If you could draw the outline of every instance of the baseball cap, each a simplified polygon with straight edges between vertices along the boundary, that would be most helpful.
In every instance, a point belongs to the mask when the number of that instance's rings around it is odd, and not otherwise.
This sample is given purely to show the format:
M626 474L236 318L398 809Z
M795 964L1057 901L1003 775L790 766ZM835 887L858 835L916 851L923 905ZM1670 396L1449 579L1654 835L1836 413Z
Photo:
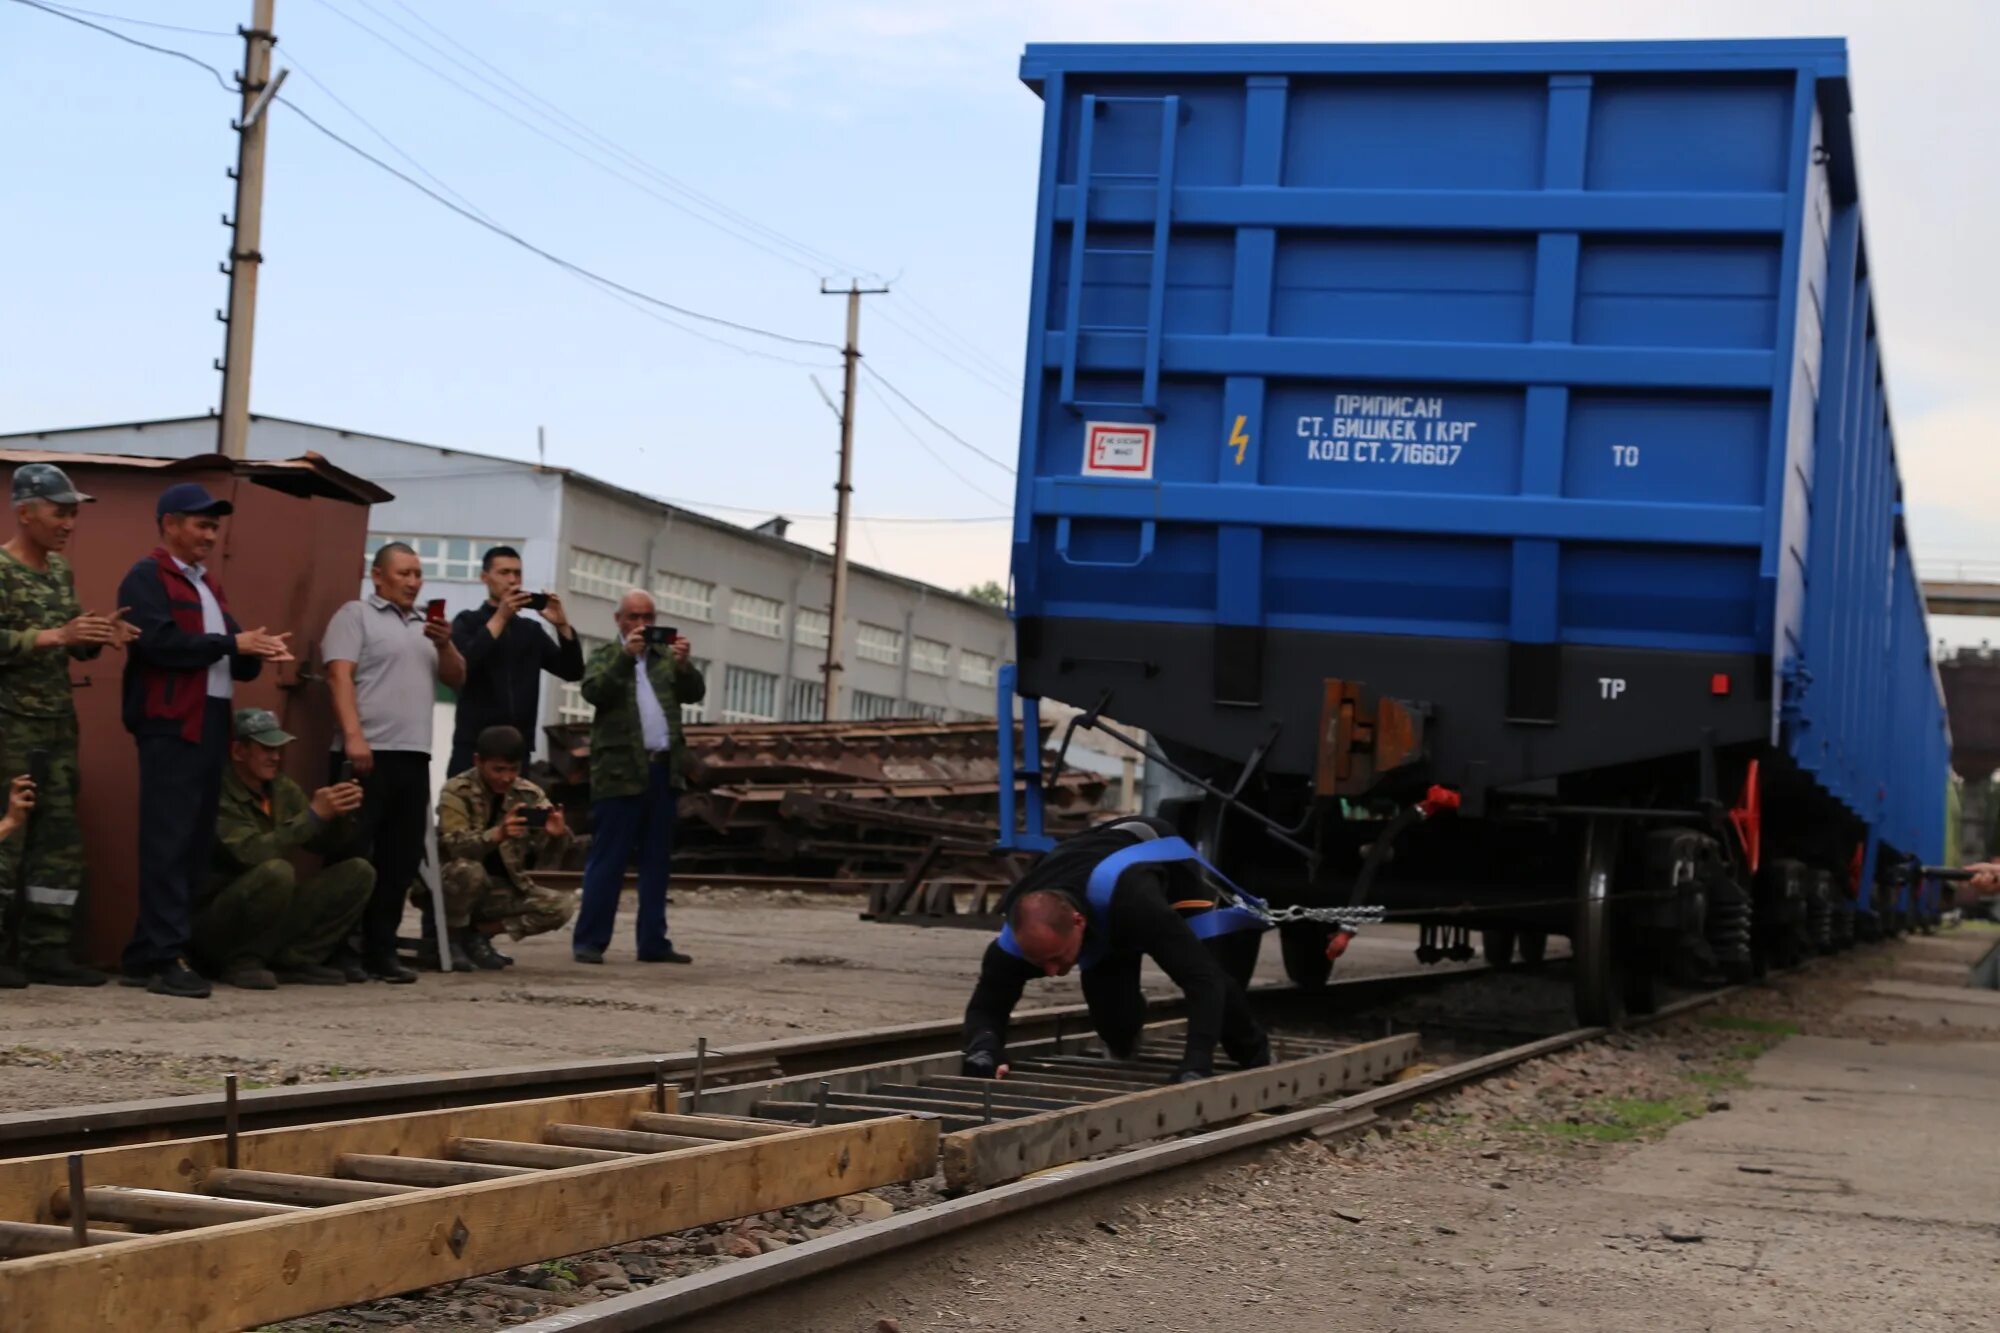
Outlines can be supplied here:
M12 478L12 501L17 504L37 498L59 504L73 504L93 502L94 497L80 492L61 468L49 463L29 463L16 469Z
M250 708L237 710L234 715L234 734L236 738L272 748L282 747L296 739L281 727L278 717L271 710Z
M156 506L156 517L161 518L174 514L191 515L227 516L233 512L233 506L230 502L213 497L200 483L187 482L170 486L160 496Z

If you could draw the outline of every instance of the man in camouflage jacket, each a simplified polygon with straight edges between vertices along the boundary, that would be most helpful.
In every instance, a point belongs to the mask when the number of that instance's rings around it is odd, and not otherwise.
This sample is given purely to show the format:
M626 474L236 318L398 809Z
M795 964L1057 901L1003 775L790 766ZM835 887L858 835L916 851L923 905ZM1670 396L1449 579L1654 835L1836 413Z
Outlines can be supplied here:
M81 504L91 502L57 466L26 463L14 472L11 489L17 520L17 534L0 548L0 784L30 773L30 756L40 751L40 790L21 845L0 851L0 880L8 888L6 952L0 956L0 986L17 987L33 982L69 986L97 986L108 978L72 959L72 945L85 879L82 837L77 815L79 788L77 719L71 695L69 661L95 659L106 645L122 647L135 632L116 615L85 613L77 601L71 570L62 554L74 531Z
M652 597L636 589L622 598L615 618L621 641L601 647L587 663L580 693L595 708L590 738L591 848L571 950L577 962L600 964L611 939L625 872L636 854L638 862L637 956L640 962L688 963L690 956L675 950L667 933L666 900L678 792L686 786L686 750L679 707L702 700L706 682L690 662L690 641L659 625Z
M355 926L370 897L375 878L374 866L363 857L334 860L352 841L363 793L353 782L337 783L308 794L280 769L283 751L294 739L268 709L240 709L234 713L230 766L224 773L209 875L195 892L190 947L204 970L241 989L271 989L278 984L345 985L348 978L326 961ZM329 858L318 874L301 878L291 858L301 850Z
M449 962L454 970L501 969L514 961L492 947L491 936L504 929L515 940L561 928L574 911L574 894L536 884L532 871L556 866L572 841L561 808L552 805L539 787L519 776L527 751L526 740L511 726L485 728L476 738L472 768L445 783L438 805L438 840L448 931Z

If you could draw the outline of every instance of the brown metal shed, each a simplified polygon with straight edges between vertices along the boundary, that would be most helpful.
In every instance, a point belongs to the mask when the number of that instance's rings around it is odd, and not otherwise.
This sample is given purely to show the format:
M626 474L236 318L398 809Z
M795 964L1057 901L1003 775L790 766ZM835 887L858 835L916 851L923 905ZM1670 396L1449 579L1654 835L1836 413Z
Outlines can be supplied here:
M271 708L298 739L287 754L287 772L309 788L324 781L334 724L316 650L331 614L361 588L370 505L393 499L390 493L311 454L291 460L231 460L218 454L174 459L0 449L0 474L32 461L55 463L98 502L85 508L69 553L80 599L87 610L113 611L117 586L133 563L158 545L153 507L161 490L177 482L195 480L236 507L225 525L216 572L244 626L292 631L297 663L267 670L258 681L236 687L238 706ZM81 731L81 816L88 873L83 957L100 966L114 965L131 929L137 909L137 767L133 738L123 729L120 706L123 653L107 652L95 662L73 664L71 671Z

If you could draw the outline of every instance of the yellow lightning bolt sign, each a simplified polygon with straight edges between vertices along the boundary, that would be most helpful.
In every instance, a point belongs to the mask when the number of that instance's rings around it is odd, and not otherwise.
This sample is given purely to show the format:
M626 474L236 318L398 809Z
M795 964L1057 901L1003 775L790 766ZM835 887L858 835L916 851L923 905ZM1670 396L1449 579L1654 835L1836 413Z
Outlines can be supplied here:
M1239 467L1244 463L1246 450L1250 441L1245 429L1248 416L1239 414L1226 444L1235 448L1235 462Z

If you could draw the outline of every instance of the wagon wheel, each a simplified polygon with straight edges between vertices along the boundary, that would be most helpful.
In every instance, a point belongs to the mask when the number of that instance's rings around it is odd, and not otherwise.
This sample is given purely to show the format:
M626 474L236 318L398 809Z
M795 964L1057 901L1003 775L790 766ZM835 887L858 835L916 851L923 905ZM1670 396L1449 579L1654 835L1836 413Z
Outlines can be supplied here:
M1517 932L1511 927L1482 930L1481 934L1481 952L1486 962L1496 968L1510 967L1516 958Z
M1524 930L1518 934L1517 948L1519 960L1524 965L1532 967L1540 964L1545 960L1548 938L1547 932Z
M1574 1006L1580 1023L1587 1026L1615 1026L1625 1015L1627 996L1625 958L1612 900L1617 859L1619 826L1613 819L1598 817L1588 822L1579 859L1577 896L1572 937Z

